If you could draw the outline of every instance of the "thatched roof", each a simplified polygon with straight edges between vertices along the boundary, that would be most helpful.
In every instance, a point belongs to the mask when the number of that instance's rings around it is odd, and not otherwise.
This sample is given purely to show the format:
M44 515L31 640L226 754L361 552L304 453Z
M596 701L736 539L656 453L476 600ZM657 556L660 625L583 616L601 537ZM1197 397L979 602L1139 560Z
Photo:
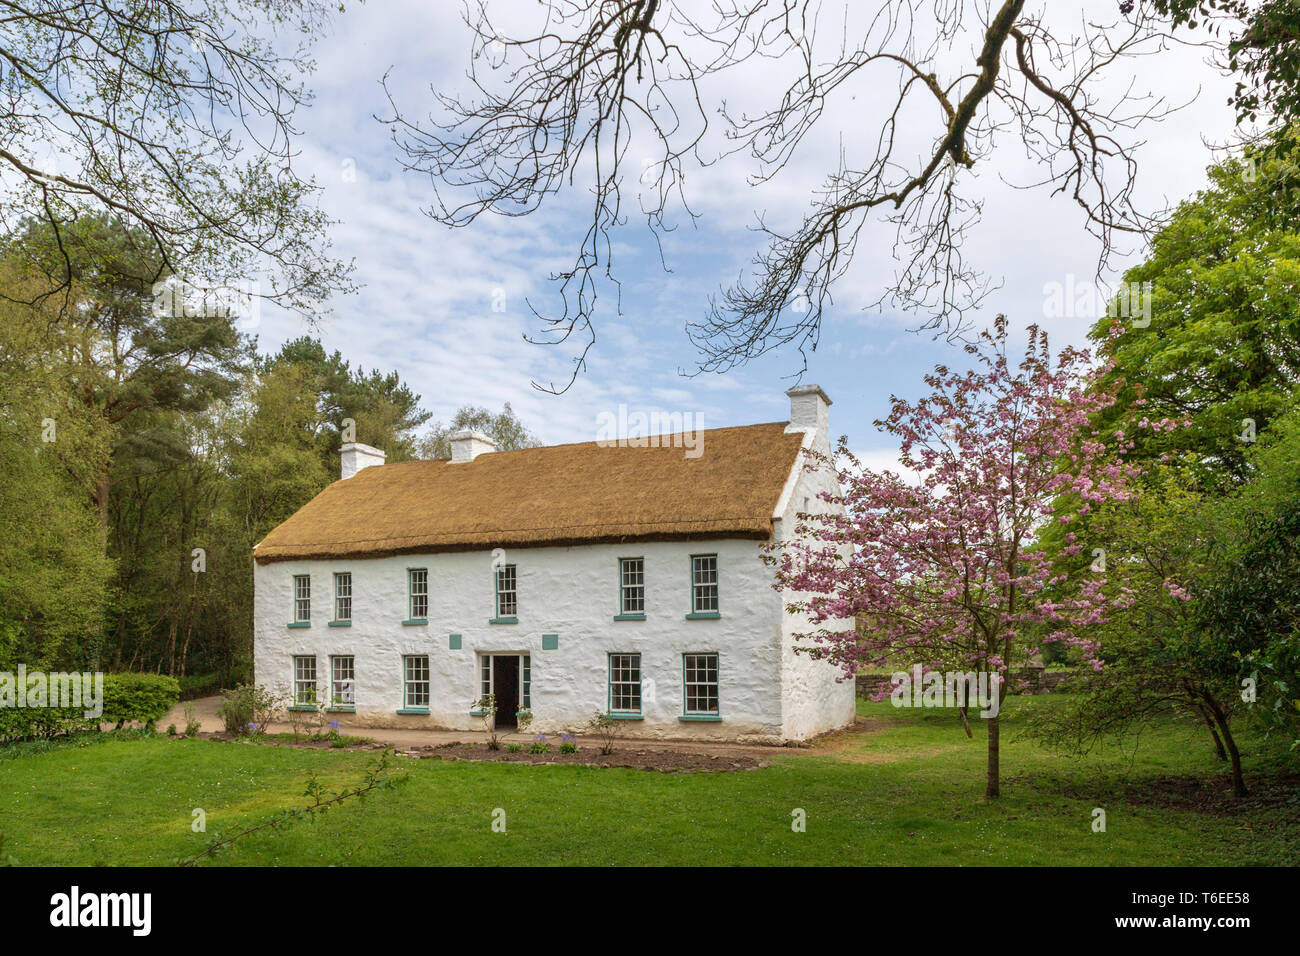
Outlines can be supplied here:
M452 463L446 460L409 461L366 468L350 478L334 482L271 533L254 550L258 562L347 556L374 557L396 554L614 542L734 537L764 539L772 535L772 515L789 474L798 461L802 434L785 432L785 422L701 431L693 435L703 453L693 459L661 435L659 447L603 447L594 442L482 454L470 462Z

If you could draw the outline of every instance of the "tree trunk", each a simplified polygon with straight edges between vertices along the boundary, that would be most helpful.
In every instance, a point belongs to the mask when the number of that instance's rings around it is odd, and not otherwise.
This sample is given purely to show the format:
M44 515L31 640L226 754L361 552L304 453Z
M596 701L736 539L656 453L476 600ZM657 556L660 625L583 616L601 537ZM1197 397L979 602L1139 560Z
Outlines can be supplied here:
M1230 757L1234 795L1238 797L1246 796L1248 792L1242 774L1240 752L1231 733L1226 715L1211 695L1203 692L1202 696L1216 723Z
M1205 709L1195 705L1193 708L1198 715L1202 718L1212 736L1215 747L1217 757L1221 760L1227 760L1228 756L1221 738L1211 716Z
M986 799L1000 796L999 782L1000 760L999 740L1000 734L1000 713L987 719L988 729L988 759L987 770Z

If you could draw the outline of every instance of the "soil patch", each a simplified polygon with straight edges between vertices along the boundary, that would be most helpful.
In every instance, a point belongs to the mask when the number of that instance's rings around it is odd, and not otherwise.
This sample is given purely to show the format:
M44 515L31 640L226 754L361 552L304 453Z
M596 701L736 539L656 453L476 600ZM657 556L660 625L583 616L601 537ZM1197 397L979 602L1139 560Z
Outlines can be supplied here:
M425 746L402 751L411 756L432 759L535 764L565 764L604 767L617 767L673 773L723 772L759 769L769 765L767 761L745 754L708 754L620 745L610 754L602 754L597 747L580 747L576 753L567 754L554 751L548 753L510 752L504 748L494 751L481 743L448 743L436 746Z

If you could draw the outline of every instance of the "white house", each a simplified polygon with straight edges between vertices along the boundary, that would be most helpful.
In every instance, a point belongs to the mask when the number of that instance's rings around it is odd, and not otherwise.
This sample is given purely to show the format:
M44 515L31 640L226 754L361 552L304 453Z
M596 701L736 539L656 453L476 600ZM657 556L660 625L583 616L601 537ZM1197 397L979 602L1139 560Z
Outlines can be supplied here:
M549 733L580 729L597 710L626 721L628 735L778 742L803 739L847 725L854 717L854 685L834 666L794 652L794 635L805 623L790 612L761 556L763 546L793 532L796 512L828 507L816 494L835 485L830 469L806 470L802 449L829 451L828 399L818 385L790 389L790 421L611 443L607 441L500 452L480 433L455 435L452 459L384 464L385 452L357 443L342 446L342 479L330 485L255 547L255 681L290 687L301 707L321 701L356 726L473 729L483 726L474 702L494 693L498 726L513 726L518 709L531 710L534 730Z

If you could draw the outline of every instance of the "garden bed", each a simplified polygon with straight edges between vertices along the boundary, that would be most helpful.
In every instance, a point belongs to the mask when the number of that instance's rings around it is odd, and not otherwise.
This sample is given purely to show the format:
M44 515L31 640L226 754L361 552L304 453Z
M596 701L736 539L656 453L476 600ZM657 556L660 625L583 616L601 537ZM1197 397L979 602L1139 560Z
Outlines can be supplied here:
M767 761L749 755L692 753L669 749L625 747L619 746L611 754L601 754L599 747L581 747L574 753L562 753L557 750L535 754L526 750L511 752L504 747L495 751L480 743L449 743L436 746L430 745L403 751L413 756L426 759L520 763L529 764L564 764L603 767L617 767L673 773L725 772L759 769L768 765Z

